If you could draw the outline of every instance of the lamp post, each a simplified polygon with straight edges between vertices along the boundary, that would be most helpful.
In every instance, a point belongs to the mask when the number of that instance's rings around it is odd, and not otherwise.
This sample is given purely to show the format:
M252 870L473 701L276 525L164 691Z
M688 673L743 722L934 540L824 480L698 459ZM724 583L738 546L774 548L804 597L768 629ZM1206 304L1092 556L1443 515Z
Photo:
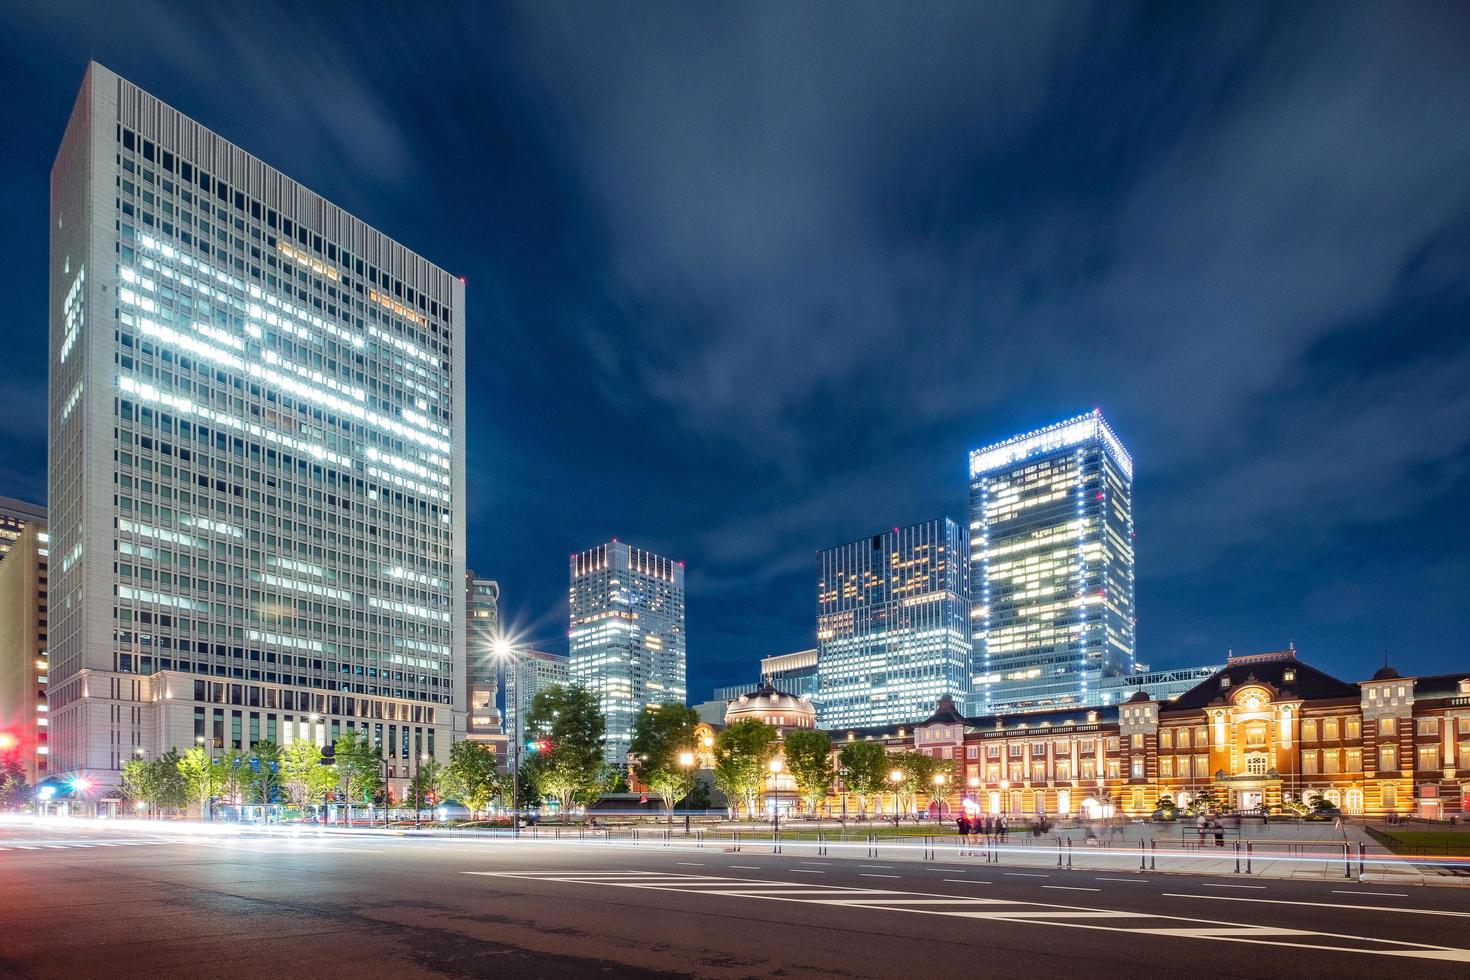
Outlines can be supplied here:
M694 752L685 749L678 754L678 764L686 773L691 772L695 764L696 758ZM690 832L690 814L686 806L685 821L685 832L687 837Z
M889 780L893 784L894 802L894 828L898 830L900 818L900 807L899 788L904 778L904 772L896 768L889 772Z
M841 800L842 813L841 817L842 825L844 829L847 817L847 792L845 782L850 770L846 767L842 767L838 768L839 789Z
M206 749L206 738L202 736L195 736L196 745L200 748L206 750L207 761L208 783L207 790L201 801L201 816L205 822L210 822L212 817L213 774L212 767L213 763L212 746Z
M779 838L780 774L783 768L783 761L779 756L770 760L769 767L772 777L775 799L773 809L773 834Z
M512 740L512 789L511 814L513 835L519 837L520 830L519 797L519 774L523 721L523 713L517 705L515 712L515 729ZM502 635L494 641L492 650L504 673L516 667L516 654L513 645ZM515 698L520 699L520 690L517 684Z
M935 788L936 810L936 820L943 820L945 815L945 809L946 801L943 796L943 787L946 781L946 776L942 773L935 773L933 779Z

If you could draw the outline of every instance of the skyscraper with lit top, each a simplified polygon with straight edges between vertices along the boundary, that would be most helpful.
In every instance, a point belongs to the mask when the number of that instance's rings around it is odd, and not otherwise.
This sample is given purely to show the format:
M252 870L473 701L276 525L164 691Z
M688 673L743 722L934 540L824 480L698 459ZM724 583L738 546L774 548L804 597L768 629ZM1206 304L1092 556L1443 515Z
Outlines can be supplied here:
M569 664L571 681L592 691L599 699L607 721L606 760L612 763L625 763L635 716L649 704L686 703L686 657L684 565L615 540L569 556Z
M1035 706L1038 697L1053 707L1093 703L1088 678L1126 676L1135 672L1134 535L1131 503L1133 461L1098 409L1086 414L973 451L970 455L970 519L976 678L971 713L994 713Z
M51 181L49 503L51 521L50 744L52 771L106 792L128 758L205 745L215 756L259 742L328 741L345 732L361 733L383 749L394 794L403 793L410 759L447 758L451 740L464 731L465 543L465 303L463 282L110 71L90 65L56 158Z

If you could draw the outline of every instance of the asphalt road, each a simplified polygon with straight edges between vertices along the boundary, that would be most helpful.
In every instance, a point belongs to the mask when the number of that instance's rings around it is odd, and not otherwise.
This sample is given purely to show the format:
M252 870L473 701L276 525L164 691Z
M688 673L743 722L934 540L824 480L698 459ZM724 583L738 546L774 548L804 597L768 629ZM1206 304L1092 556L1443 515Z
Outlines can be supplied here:
M616 848L593 844L355 836L198 838L176 832L0 827L0 977L420 977L870 977L1171 975L1249 977L1270 975L1395 978L1470 976L1470 889L1370 884L1010 868L967 860L924 864L658 847Z

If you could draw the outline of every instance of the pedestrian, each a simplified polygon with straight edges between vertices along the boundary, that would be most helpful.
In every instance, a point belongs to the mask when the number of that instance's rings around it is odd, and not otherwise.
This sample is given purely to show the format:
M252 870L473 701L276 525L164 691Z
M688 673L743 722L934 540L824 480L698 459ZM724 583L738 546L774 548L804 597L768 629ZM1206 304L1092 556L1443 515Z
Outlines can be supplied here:
M1215 846L1223 849L1224 843L1224 826L1222 821L1218 819L1212 819L1214 834Z
M1201 812L1198 816L1196 822L1199 846L1203 846L1208 825L1208 819L1205 813Z
M1002 814L999 818L999 835L1003 843L1007 839L1009 826L1006 816Z
M956 822L959 837L962 845L967 844L970 833L970 822L967 816L962 812L957 818Z

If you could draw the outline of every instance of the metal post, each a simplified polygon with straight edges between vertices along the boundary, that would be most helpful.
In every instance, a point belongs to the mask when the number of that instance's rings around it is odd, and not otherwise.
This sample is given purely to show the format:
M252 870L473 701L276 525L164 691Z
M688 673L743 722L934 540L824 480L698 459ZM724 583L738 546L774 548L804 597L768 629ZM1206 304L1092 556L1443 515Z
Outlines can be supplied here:
M1156 851L1157 849L1156 840L1150 839L1150 870L1156 870Z
M1140 839L1140 871L1146 870L1146 849L1143 841Z
M1059 869L1063 867L1063 857L1062 853L1063 849L1062 837L1058 836L1056 839L1057 853L1057 866Z
M1240 843L1238 840L1234 842L1235 858L1235 866L1234 873L1239 874L1241 869L1240 866Z
M520 740L521 712L517 710L516 733L513 748L512 781L512 792L511 811L513 836L520 837L519 802L519 780Z
M1246 874L1248 875L1252 874L1252 866L1253 844L1251 841L1246 841Z
M1350 847L1348 843L1344 841L1343 845L1344 859L1344 873L1345 877L1350 879L1352 876L1351 870Z
M1073 844L1071 838L1068 836L1066 845L1067 855L1067 868L1072 869L1072 850Z
M1359 871L1359 879L1361 880L1365 874L1365 847L1362 842L1358 842L1357 847Z

